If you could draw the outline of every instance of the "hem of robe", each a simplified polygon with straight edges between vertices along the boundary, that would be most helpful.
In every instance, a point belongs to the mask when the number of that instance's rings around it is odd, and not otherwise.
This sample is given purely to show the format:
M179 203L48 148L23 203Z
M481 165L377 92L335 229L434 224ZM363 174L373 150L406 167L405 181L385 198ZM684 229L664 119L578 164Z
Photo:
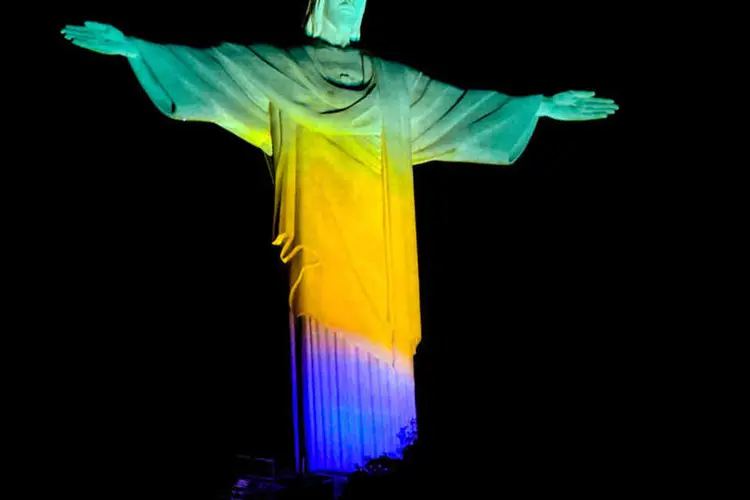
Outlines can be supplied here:
M302 382L299 386L303 396L302 408L303 436L301 442L308 472L333 471L350 474L370 459L382 456L401 457L405 442L401 431L416 419L416 403L413 373L394 371L391 365L364 351L344 333L330 329L307 317L299 326L302 346Z

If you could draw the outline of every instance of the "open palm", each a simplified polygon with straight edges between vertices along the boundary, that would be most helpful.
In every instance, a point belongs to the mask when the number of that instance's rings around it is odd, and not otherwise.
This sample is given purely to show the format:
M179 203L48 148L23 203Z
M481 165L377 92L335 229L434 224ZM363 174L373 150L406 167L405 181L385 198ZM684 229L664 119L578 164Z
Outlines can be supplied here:
M93 22L87 22L82 26L67 26L60 32L73 44L86 49L103 54L110 55L119 55L127 57L133 57L137 55L137 50L134 43L123 33L113 26L105 24Z
M600 98L595 97L595 92L589 91L575 91L571 90L557 94L550 98L545 99L544 108L545 106L544 115L556 120L567 121L579 121L594 120L606 118L615 113L619 108L617 104L612 99Z

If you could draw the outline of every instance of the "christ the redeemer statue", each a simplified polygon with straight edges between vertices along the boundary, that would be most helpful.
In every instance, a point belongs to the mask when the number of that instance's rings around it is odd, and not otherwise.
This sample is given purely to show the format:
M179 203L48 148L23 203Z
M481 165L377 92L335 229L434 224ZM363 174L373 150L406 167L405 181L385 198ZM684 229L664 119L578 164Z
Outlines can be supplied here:
M512 97L492 90L465 90L433 79L418 70L367 54L350 45L359 39L366 0L311 0L306 19L307 44L287 50L264 44L246 45L227 43L208 49L154 43L127 36L112 26L92 22L64 28L63 34L74 44L103 54L125 56L153 104L169 118L216 123L273 157L275 184L275 244L290 270L289 306L302 338L302 375L303 450L307 471L351 471L368 457L394 453L399 449L398 431L416 417L412 360L421 338L415 213L412 165L433 161L510 165L523 153L540 117L569 121L603 119L617 111L614 101L595 97L593 92L569 91L550 97L539 95Z

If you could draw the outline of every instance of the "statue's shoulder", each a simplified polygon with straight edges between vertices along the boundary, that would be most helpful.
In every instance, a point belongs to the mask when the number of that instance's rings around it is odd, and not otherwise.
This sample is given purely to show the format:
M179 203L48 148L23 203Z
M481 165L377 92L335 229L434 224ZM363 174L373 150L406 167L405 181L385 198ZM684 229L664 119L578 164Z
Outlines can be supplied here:
M223 42L216 46L216 49L227 52L254 52L260 54L272 54L282 52L286 49L271 44L263 43L244 44L233 42Z
M388 69L390 71L402 73L406 74L419 73L419 71L402 62L392 59L385 58L372 53L362 51L374 62L376 62L383 67Z
M423 73L419 70L412 67L407 64L391 59L383 58L376 56L371 56L371 59L379 70L379 71L388 73L393 78L398 78L406 81L407 84L411 86L416 80L423 76Z
M247 59L264 61L271 64L287 65L297 62L302 56L303 46L287 47L265 43L242 44L231 42L223 42L214 49L222 54L237 60Z

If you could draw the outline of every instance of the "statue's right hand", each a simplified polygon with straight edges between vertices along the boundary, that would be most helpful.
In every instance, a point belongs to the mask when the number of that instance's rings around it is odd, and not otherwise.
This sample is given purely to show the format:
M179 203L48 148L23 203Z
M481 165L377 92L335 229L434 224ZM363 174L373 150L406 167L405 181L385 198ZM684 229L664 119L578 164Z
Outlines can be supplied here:
M83 26L67 26L60 32L73 44L102 54L111 55L118 55L128 57L135 57L139 54L137 48L134 42L122 32L113 26L105 24L93 22L85 22Z

